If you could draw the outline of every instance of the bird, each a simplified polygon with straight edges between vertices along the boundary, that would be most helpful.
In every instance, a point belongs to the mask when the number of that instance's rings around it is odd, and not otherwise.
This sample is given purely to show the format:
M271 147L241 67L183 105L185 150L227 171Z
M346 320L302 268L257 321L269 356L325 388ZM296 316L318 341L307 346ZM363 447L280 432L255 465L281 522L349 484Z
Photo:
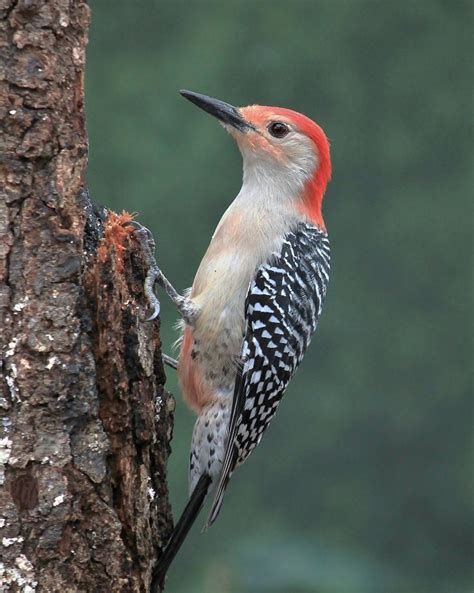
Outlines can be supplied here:
M278 407L286 388L302 359L318 324L327 290L330 267L330 245L322 211L322 201L332 174L329 141L323 129L307 116L287 108L253 105L241 108L197 92L181 90L182 96L217 119L238 144L243 162L243 177L241 189L220 220L195 276L191 289L180 295L151 257L144 290L153 309L152 319L159 314L159 302L153 290L157 281L175 304L182 318L182 338L177 368L178 378L185 400L197 416L192 435L189 470L189 500L153 572L151 592L160 591L170 565L208 497L213 499L205 528L210 527L218 516L230 478L258 444Z

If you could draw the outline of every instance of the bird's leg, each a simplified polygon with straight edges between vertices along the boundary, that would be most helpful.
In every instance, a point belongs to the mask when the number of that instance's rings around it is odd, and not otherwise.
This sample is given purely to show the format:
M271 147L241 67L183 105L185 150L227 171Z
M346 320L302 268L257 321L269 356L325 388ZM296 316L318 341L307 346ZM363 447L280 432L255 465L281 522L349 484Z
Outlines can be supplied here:
M176 370L178 365L178 361L169 356L165 354L162 354L162 359L165 364Z
M146 320L152 320L158 316L160 312L160 303L154 292L154 288L155 282L158 282L164 289L167 294L174 303L186 323L192 326L197 316L198 309L191 300L179 294L166 277L158 266L154 257L155 243L152 234L146 227L135 221L131 221L127 223L135 228L134 235L137 239L143 251L148 270L144 284L144 289L145 295L153 311L151 316Z

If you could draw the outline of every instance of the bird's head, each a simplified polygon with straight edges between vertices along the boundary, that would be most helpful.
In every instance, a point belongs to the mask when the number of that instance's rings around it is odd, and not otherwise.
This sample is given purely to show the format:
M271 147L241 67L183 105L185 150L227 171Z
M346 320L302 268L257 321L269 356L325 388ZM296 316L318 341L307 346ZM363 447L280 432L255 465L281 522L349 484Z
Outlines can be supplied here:
M263 183L277 183L285 185L288 192L292 192L297 196L299 208L318 225L324 227L321 211L322 201L327 184L331 177L331 165L328 139L321 127L303 114L284 108L255 105L241 108L237 108L222 101L201 94L183 90L180 94L218 119L236 141L243 156L244 164L244 183L246 174L259 177Z

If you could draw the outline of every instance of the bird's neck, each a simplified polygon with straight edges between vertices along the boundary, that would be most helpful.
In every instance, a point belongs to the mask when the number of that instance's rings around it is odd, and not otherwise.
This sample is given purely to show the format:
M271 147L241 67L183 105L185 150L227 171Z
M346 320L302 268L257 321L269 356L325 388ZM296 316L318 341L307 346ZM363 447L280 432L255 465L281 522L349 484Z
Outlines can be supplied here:
M288 218L289 224L293 225L294 221L300 222L301 218L308 219L320 228L326 229L322 215L322 203L324 191L317 174L309 176L299 168L283 167L273 159L259 160L248 158L244 156L243 179L242 187L235 202L260 214L271 218L283 216Z
M326 229L325 223L322 214L322 204L324 192L319 185L313 178L305 186L303 192L301 201L299 205L300 211L312 221L318 227L325 231Z

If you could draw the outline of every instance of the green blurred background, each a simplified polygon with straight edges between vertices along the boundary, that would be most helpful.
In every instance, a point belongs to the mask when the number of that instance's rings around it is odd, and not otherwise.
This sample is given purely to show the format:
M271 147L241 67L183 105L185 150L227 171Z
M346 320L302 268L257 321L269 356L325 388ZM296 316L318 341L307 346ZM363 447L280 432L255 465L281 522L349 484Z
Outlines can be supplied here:
M460 593L472 590L472 435L470 309L472 185L472 43L472 3L457 1L367 1L363 0L180 2L91 0L93 15L87 66L87 109L90 150L89 182L94 200L116 209L131 209L155 233L159 264L179 289L189 286L218 219L240 188L241 163L237 148L217 123L177 95L179 87L199 91L239 105L258 103L291 107L317 119L331 138L334 174L325 200L325 216L332 243L332 278L319 332L260 446L232 480L220 518L211 531L201 535L202 515L171 570L167 590L172 593ZM176 518L186 501L188 452L194 417L182 404L173 371L167 384L178 400L170 470L171 497ZM162 334L166 351L171 353L176 313L163 296Z

